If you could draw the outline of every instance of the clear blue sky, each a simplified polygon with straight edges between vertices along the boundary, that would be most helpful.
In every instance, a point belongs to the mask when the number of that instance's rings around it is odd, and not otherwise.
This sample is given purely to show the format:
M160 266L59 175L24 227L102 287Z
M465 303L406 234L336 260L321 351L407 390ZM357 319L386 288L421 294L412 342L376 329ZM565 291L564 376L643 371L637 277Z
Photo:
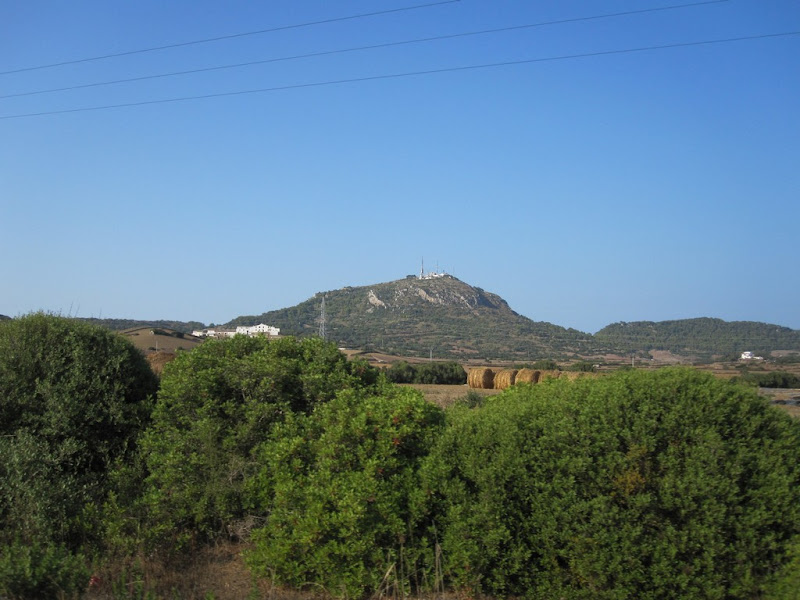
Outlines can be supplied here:
M758 320L800 329L800 245L800 35L567 59L120 108L0 120L0 313L13 316L40 309L89 316L217 322L296 304L321 291L393 280L418 271L421 259L500 296L525 317L593 332L612 322L713 316L729 320ZM0 117L399 74L785 32L800 31L800 4L794 0L733 0L698 6L277 62L217 71L0 99ZM0 96L459 33L677 5L669 0L589 1L462 0L424 8L49 68L0 74ZM0 72L428 3L424 0L321 1L70 1L0 2Z

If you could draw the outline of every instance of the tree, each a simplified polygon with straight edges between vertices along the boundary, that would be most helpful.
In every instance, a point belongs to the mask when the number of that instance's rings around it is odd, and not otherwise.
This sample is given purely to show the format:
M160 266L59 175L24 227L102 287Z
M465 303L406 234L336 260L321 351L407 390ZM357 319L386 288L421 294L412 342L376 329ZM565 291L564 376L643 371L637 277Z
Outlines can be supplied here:
M103 328L56 316L39 313L0 323L0 525L0 542L60 542L76 549L91 536L95 523L86 515L106 496L110 465L131 455L137 436L149 420L152 396L157 390L157 380L141 353L122 337Z
M559 380L512 389L490 399L479 409L456 407L447 415L450 423L424 466L423 491L429 497L451 584L471 586L488 593L539 598L756 598L777 568L788 560L788 552L800 529L800 423L771 407L752 390L690 370L666 369L655 373L630 371L599 379Z
M318 407L310 416L299 415L277 428L273 437L259 448L260 469L249 485L251 502L268 515L264 526L253 532L255 547L247 559L256 573L296 587L315 581L335 595L358 597L394 583L396 593L411 588L421 555L424 533L413 518L412 497L419 487L418 466L444 423L442 410L425 401L419 392L406 388L386 388L377 396L349 389L329 403Z
M237 537L246 519L246 511L242 501L242 484L258 466L252 450L268 438L273 427L292 413L308 413L317 405L331 400L341 389L370 387L377 382L377 372L364 362L349 362L336 346L317 338L300 340L290 337L272 340L262 337L237 336L224 340L210 340L190 352L182 353L165 367L152 424L144 436L142 446L148 472L143 500L147 514L147 530L151 540L179 547L194 539L209 540L219 536Z

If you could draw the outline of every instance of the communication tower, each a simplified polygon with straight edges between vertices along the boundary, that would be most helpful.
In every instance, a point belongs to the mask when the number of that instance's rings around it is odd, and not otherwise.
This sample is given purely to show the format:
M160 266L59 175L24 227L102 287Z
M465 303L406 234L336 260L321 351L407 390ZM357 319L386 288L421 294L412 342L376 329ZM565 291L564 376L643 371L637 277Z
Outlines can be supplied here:
M325 295L323 295L321 304L321 308L319 322L319 335L324 341L326 338L326 318L325 299Z

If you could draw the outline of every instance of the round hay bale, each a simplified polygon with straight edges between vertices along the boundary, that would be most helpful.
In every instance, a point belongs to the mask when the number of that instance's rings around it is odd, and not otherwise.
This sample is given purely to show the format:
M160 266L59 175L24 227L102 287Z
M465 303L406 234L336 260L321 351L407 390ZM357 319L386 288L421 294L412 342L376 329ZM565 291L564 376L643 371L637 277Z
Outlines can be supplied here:
M534 384L538 383L541 375L541 371L524 368L517 373L516 378L516 383L523 383Z
M540 382L549 379L558 379L561 375L562 372L557 370L546 370L541 372Z
M495 374L493 370L489 368L471 368L468 373L468 387L476 389L492 389L493 387Z
M496 374L494 380L494 389L503 390L514 385L518 371L517 369L503 369Z

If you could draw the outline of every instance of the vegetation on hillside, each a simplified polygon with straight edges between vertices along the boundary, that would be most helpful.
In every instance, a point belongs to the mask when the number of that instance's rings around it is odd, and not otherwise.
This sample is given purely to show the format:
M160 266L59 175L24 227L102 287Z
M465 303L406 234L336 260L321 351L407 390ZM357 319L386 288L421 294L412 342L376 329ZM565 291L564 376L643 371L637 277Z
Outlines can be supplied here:
M800 350L800 331L764 323L742 321L738 322L729 322L712 318L690 319L656 322L647 321L626 323L622 322L609 325L596 333L595 338L599 341L632 352L643 349L652 350L666 350L679 354L731 355L735 357L746 350L766 356L774 350Z
M592 355L602 350L589 334L543 322L535 322L514 312L502 298L448 276L439 279L423 280L411 278L365 287L349 287L320 294L293 307L253 316L242 316L230 322L227 326L248 325L263 322L280 327L282 333L302 336L316 334L318 327L322 296L326 299L326 328L331 338L340 346L407 356L427 356L432 352L436 357L493 359L498 357L531 360L553 356Z
M105 318L78 318L78 320L117 331L141 327L151 327L171 329L183 333L190 333L195 330L199 330L206 327L203 323L195 321L187 321L189 322L166 320L144 320Z

